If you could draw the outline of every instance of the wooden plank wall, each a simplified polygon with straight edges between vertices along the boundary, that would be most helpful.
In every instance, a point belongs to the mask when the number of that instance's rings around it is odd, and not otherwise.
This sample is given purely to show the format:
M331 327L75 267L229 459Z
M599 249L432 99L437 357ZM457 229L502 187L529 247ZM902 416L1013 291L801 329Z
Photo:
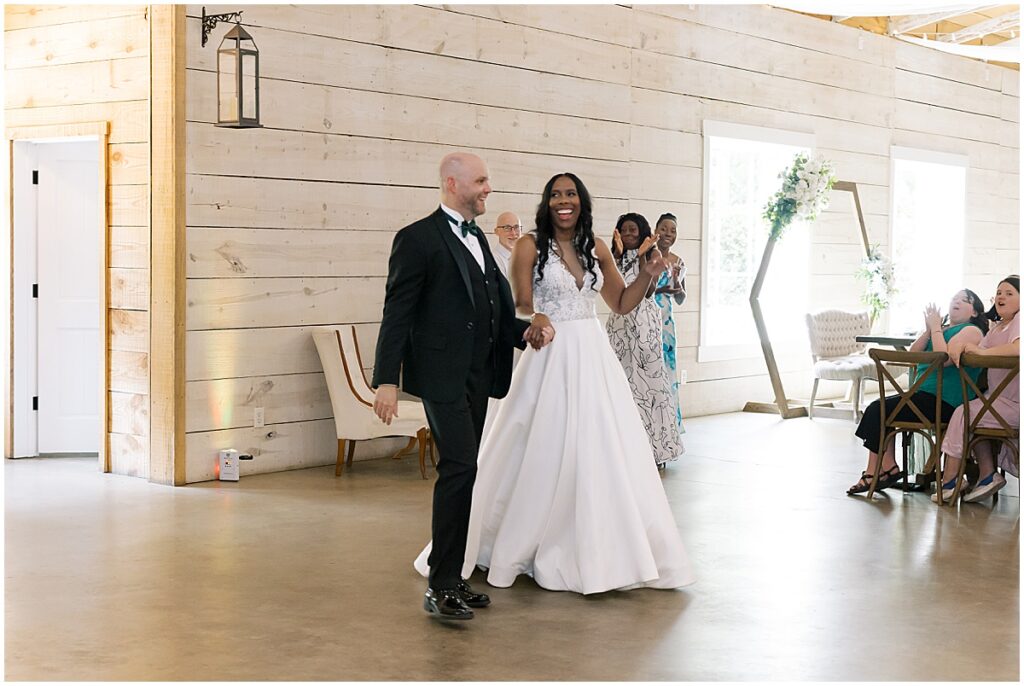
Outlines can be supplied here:
M109 342L110 384L108 391L111 405L109 432L111 464L114 473L149 477L149 208L149 24L146 5L5 6L4 14L5 66L5 123L10 127L101 121L110 121L108 182L109 242L108 248L110 321Z
M270 6L246 6L244 18L260 49L263 129L242 131L215 128L215 50L225 27L200 49L198 6L188 6L187 131L187 481L212 478L213 453L228 444L261 452L250 469L264 471L328 463L335 457L330 405L308 327L320 324L356 323L367 358L372 358L381 309L387 255L394 231L436 206L435 169L441 155L459 147L477 151L488 161L496 187L481 224L490 227L498 211L514 210L530 224L542 184L553 172L578 172L595 195L598 233L608 236L619 213L636 209L651 218L670 210L680 217L679 252L690 267L689 297L678 316L685 414L692 415L737 410L746 400L771 397L762 358L697 364L702 184L702 121L712 119L814 133L819 147L835 160L843 179L858 182L872 240L888 249L890 145L914 146L969 155L967 285L985 293L1018 262L1018 74L766 6ZM814 230L813 306L855 306L860 287L852 278L861 250L851 205L838 200ZM790 394L809 393L809 359L786 359L782 369ZM250 429L255 406L266 407L266 429ZM363 457L385 453L389 445L363 449ZM207 13L238 8L207 5Z

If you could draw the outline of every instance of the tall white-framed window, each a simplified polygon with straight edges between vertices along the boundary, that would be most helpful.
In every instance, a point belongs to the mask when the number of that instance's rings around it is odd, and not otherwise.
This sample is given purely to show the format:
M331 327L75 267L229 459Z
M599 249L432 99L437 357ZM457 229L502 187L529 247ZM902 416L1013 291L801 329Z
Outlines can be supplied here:
M962 288L966 216L966 176L968 161L966 156L895 146L891 147L892 175L891 242L896 294L890 306L888 328L897 333L916 333L924 329L923 310L928 303L935 302L943 311L953 294Z
M798 152L811 152L814 146L814 135L776 129L704 120L704 163L700 329L698 362L761 356L761 350L749 303L749 296L769 235L769 228L762 216L763 208L780 186L779 174L790 165ZM777 346L807 348L807 338L803 319L808 303L810 244L807 222L795 221L776 245L760 300L773 343Z

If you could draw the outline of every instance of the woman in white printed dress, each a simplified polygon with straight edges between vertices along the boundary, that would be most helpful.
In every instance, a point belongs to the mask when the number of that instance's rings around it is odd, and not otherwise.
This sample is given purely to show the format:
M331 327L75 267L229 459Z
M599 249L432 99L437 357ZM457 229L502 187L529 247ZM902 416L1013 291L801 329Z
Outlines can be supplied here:
M673 394L674 372L669 371L664 361L661 311L654 298L657 280L648 287L644 298L636 308L627 313L610 313L607 323L607 333L610 343L626 374L631 390L647 431L656 464L660 470L670 461L676 460L684 450L677 422L677 404ZM628 213L619 217L615 229L613 251L618 268L627 284L640 280L646 281L643 271L647 260L642 245L653 243L650 227L646 219L638 213Z

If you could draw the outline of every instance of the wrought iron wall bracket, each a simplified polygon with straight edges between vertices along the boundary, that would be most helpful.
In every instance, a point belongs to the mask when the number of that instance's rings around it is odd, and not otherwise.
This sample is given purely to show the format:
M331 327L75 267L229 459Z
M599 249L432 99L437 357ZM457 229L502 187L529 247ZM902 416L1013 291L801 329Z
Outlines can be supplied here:
M204 47L208 41L208 36L218 23L225 22L233 22L240 23L241 19L242 11L227 13L207 15L204 6L202 9L202 35L201 46Z

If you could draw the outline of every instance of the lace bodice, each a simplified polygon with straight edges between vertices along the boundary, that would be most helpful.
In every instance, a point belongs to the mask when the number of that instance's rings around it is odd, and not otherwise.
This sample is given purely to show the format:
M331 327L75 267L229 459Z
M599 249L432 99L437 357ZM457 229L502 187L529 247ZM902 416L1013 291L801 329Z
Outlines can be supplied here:
M603 285L603 275L595 259L594 268L596 279L585 269L583 287L578 289L575 279L557 254L552 251L545 266L543 279L538 281L538 266L534 265L533 291L534 311L544 313L554 322L596 318L596 300Z

